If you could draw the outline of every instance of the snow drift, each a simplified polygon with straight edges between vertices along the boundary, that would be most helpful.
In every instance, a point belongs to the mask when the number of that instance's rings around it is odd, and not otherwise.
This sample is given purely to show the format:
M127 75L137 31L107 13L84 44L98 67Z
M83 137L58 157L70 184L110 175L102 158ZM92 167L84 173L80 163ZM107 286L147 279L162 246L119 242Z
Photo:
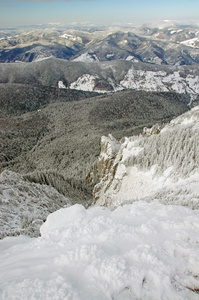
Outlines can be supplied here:
M19 299L24 300L62 299L86 300L90 299L103 300L154 299L198 300L199 274L199 267L198 260L199 250L198 246L199 240L199 211L193 211L187 208L172 206L166 206L156 203L148 203L140 201L133 204L120 207L113 211L102 207L95 207L86 210L82 205L76 205L58 211L48 216L46 223L41 227L41 237L32 239L25 237L6 238L0 242L1 251L0 264L1 271L0 276L0 299L5 300Z

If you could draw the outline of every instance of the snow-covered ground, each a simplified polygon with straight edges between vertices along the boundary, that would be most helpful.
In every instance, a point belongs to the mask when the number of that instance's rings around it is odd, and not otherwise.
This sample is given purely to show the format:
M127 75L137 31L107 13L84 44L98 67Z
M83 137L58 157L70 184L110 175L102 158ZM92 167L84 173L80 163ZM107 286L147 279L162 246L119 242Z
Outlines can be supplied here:
M58 81L58 88L62 89L66 89L66 87L63 82L64 81Z
M78 204L60 209L48 215L46 222L40 228L41 237L33 238L25 236L7 237L0 241L0 300L9 300L135 300L199 300L199 170L198 166L199 107L193 109L177 118L167 125L157 135L157 128L153 130L145 130L146 136L124 138L121 142L117 142L112 136L102 138L103 144L103 150L99 159L101 185L98 186L98 202L109 207L94 205L87 209ZM13 173L6 171L0 189L1 203L6 201L19 202L18 212L27 200L28 206L38 198L41 202L43 193L47 193L44 187L35 184L25 183L25 190L22 185L23 181ZM14 185L19 178L18 189L12 189L12 176ZM16 191L21 187L21 195ZM51 190L50 199L55 192ZM3 187L7 184L7 190Z
M197 48L198 48L198 46L199 38L195 37L197 38L191 38L193 39L186 40L182 42L180 42L181 44L192 47Z
M113 211L107 208L97 207L86 209L81 205L77 205L57 211L49 216L46 222L41 228L41 237L32 239L24 236L6 238L0 242L1 253L0 262L0 299L5 300L19 299L24 300L30 299L41 300L54 299L67 300L72 299L86 300L91 299L100 300L113 299L118 300L151 299L155 300L166 299L178 300L182 299L191 300L198 300L199 276L199 211L194 211L190 209L176 206L166 206L156 203L148 203L140 201L133 204L120 207Z
M180 72L176 71L168 75L165 71L146 71L130 69L129 70L124 79L120 83L121 86L125 88L136 89L140 90L153 91L163 91L161 92L169 91L173 91L179 93L199 93L199 76L195 76L189 75L185 78L181 77Z
M99 62L99 60L95 54L90 54L86 52L86 53L81 54L81 55L74 59L72 60L74 61L89 62Z
M70 84L70 88L84 91L94 91L94 89L97 93L97 90L95 90L95 80L99 78L98 75L92 76L94 75L87 74L85 74L83 75L77 79L78 80Z
M82 38L78 36L74 36L70 34L64 33L64 34L60 36L60 38L64 38L71 41L76 42L82 43Z
M150 91L168 92L187 93L195 95L199 93L199 76L191 74L189 74L185 77L181 76L180 72L176 71L172 73L168 73L164 71L151 71L137 70L133 68L130 68L122 80L117 84L112 82L111 78L107 78L107 81L111 84L114 91L126 89L132 89ZM75 81L71 83L70 88L87 91L91 91L95 90L95 80L100 78L98 75L92 76L94 75L84 74ZM84 56L85 61L90 61L91 57L87 54L83 54L82 56L82 60Z

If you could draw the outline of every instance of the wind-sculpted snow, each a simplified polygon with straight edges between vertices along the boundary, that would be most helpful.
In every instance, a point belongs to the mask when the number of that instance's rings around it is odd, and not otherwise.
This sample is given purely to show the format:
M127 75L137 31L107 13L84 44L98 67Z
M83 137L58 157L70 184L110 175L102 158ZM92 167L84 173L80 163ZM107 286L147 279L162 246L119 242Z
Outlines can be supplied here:
M120 143L120 148L112 136L101 138L102 148L98 164L99 174L103 174L100 181L94 188L94 202L100 205L113 206L144 199L150 202L156 199L161 202L167 204L185 205L195 209L199 209L199 124L199 106L172 121L160 131L156 130L156 134L152 134L153 130L145 129L143 136L124 138ZM117 145L117 152L110 151L114 146L115 150ZM115 153L111 157L109 153ZM109 149L108 153L106 149Z
M0 300L25 300L29 299L33 300L54 299L61 300L65 299L84 300L92 299L99 300L126 300L135 299L146 300L150 299L157 300L165 299L192 300L198 300L199 279L199 266L198 262L199 250L198 246L199 240L199 211L193 211L187 208L172 206L166 206L156 203L148 203L140 201L133 204L120 207L113 211L107 208L95 207L86 210L83 206L77 205L62 209L50 215L47 220L41 228L41 237L31 239L24 236L8 238L0 241L0 287Z
M8 236L23 234L27 234L31 236L38 236L41 224L45 221L48 214L55 211L61 207L71 205L71 201L60 194L52 187L28 182L24 180L22 176L10 171L3 171L0 176L0 238Z

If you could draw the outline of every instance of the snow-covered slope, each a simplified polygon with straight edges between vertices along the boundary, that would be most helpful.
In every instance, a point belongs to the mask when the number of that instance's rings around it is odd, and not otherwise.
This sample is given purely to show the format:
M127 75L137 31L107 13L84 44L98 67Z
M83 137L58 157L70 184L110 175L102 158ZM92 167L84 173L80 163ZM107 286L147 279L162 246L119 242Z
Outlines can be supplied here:
M97 207L86 210L82 205L77 205L57 211L49 216L46 222L41 228L41 237L33 239L22 236L18 237L6 238L0 242L0 300L25 300L29 299L34 300L52 299L61 300L86 300L90 299L101 300L133 300L138 299L147 300L151 299L156 300L170 299L175 300L198 300L199 278L199 266L198 262L199 250L199 212L186 208L174 206L166 206L156 203L137 202L131 205L120 207L113 211L107 208Z
M83 75L77 79L78 80L70 84L70 88L73 89L81 90L86 91L93 91L95 86L95 79L99 77L97 75L95 76L89 74L85 74Z
M121 86L125 88L136 89L140 90L153 91L173 91L179 93L192 93L194 94L199 93L199 76L195 76L189 75L186 77L182 77L179 71L176 71L168 75L165 71L146 71L130 69L129 70L124 79L120 83Z
M164 25L155 24L138 26L138 27L125 26L96 28L92 27L87 28L71 29L62 27L51 27L29 28L2 29L0 33L0 62L32 62L37 60L41 52L43 57L47 57L52 56L58 58L74 61L95 62L99 61L104 62L115 60L131 60L135 62L143 62L147 64L170 65L189 65L198 64L199 31L198 26L179 26L172 22L169 27L164 21Z
M110 78L106 79L108 83L111 87L112 91L116 91L126 89L132 89L150 91L166 92L170 91L180 93L187 93L195 95L199 94L199 76L190 74L182 75L180 71L175 71L170 73L163 71L143 70L132 67L128 71L124 77L120 82L116 83ZM96 82L99 78L98 74L94 76L93 75L85 74L80 76L77 80L70 84L70 88L79 90L90 91L97 91ZM100 89L99 92L103 92Z
M41 224L45 221L48 214L55 211L61 207L71 205L71 201L56 191L53 187L28 182L24 180L22 176L10 171L3 171L0 176L0 238L7 236L23 234L27 234L31 236L38 236Z
M0 299L5 300L44 300L70 300L150 300L198 300L199 286L199 168L198 164L199 160L199 106L175 119L163 128L155 126L151 129L144 128L143 136L126 138L119 142L111 136L102 138L102 150L99 161L99 175L101 179L100 183L95 189L96 202L104 206L94 205L87 209L78 204L68 207L62 208L48 216L46 221L40 228L41 237L33 238L25 236L7 237L0 241ZM0 189L1 203L7 204L8 208L6 212L9 217L9 209L14 205L18 207L16 218L21 211L26 213L31 207L30 216L34 215L34 209L49 210L48 204L55 205L62 199L64 204L69 205L68 201L49 187L24 182L21 176L6 171L2 173Z
M199 39L197 36L196 38L194 38L180 42L181 44L192 47L197 47L198 49L198 45Z
M94 188L94 195L95 203L99 205L114 206L120 205L126 203L131 203L137 200L145 200L150 202L156 199L162 203L188 206L195 209L199 209L199 105L192 110L177 118L167 125L159 132L158 128L150 130L145 129L143 136L124 138L119 144L111 135L108 137L102 137L101 143L102 147L98 165L100 181Z
M96 55L92 54L90 54L86 52L86 53L81 54L80 56L72 60L75 61L90 62L99 62L99 61Z

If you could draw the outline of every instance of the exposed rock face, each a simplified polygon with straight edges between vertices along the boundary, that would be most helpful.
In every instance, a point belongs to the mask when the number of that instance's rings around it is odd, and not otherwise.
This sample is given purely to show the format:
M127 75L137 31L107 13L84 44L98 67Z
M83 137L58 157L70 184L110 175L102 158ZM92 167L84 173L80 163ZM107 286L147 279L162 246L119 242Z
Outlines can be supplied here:
M199 208L199 191L198 187L199 179L199 168L198 164L199 158L199 145L198 136L199 128L198 124L199 116L199 105L190 111L172 121L160 130L159 126L155 126L150 129L145 127L143 135L124 138L119 142L110 135L101 139L101 151L98 163L98 169L100 182L95 186L93 192L94 200L94 204L113 207L142 200L151 202L155 199L165 204L171 204L188 206L194 209ZM179 196L183 194L184 196L183 201Z
M102 136L101 141L101 152L99 158L98 167L99 175L99 179L101 179L107 175L110 171L113 165L116 155L117 155L120 148L120 145L118 141L117 141L110 133L108 137Z
M99 178L100 182L96 185L95 185L93 193L94 195L94 202L96 202L106 191L109 188L113 181L113 179L116 179L116 173L119 161L121 160L121 156L119 153L121 146L120 144L110 133L108 137L102 136L101 141L101 152L98 161L98 170ZM103 201L102 205L106 205L106 202L104 198ZM115 190L117 187L117 182L115 185Z

